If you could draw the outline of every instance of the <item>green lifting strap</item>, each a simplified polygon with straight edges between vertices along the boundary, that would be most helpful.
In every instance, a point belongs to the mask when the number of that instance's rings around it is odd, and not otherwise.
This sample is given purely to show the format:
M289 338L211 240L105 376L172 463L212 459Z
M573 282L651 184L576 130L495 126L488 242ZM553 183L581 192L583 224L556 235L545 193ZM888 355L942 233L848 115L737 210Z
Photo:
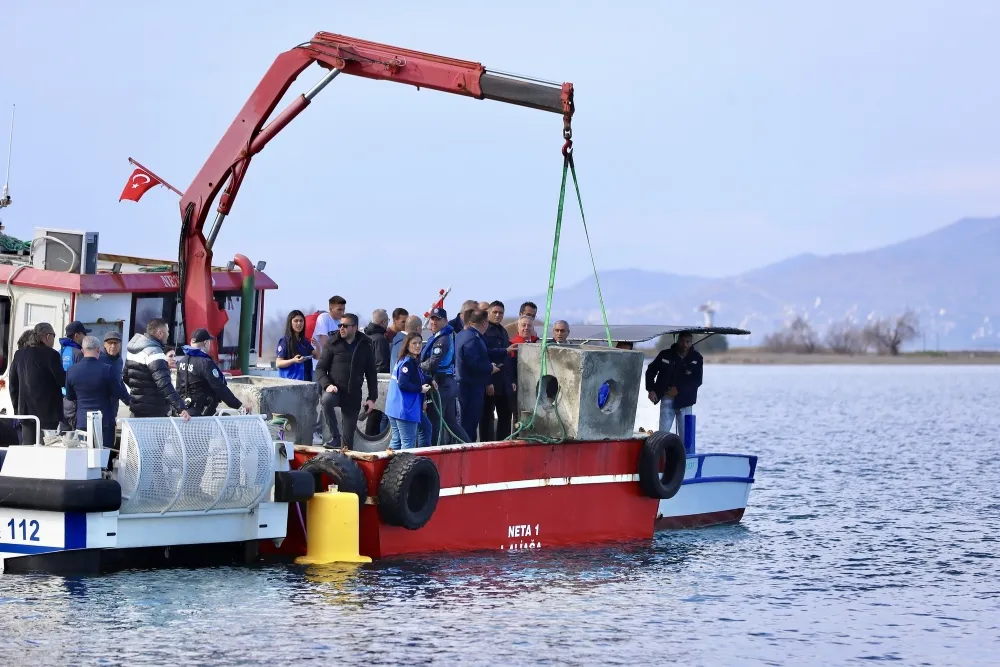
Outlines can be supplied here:
M565 152L555 229L548 287L546 297L541 354L540 378L547 375L547 358L548 336L557 265L566 190L567 175L571 173L583 224L586 239L594 273L606 336L609 348L613 346L611 335L588 230L572 151ZM545 389L539 385L536 395L536 401L531 415L527 421L519 426L507 439L516 439L555 444L565 440L566 430L557 408L555 413L560 424L562 434L560 438L555 438L525 433L531 430L540 405L541 397ZM559 401L557 396L554 402Z

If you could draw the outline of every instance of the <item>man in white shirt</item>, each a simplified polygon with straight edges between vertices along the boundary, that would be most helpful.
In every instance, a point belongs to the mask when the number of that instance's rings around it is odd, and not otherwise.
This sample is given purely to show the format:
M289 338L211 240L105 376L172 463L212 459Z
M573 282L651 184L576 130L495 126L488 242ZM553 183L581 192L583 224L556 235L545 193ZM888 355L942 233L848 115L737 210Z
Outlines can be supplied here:
M342 318L346 310L346 298L335 294L328 300L328 312L322 313L317 317L313 335L314 347L321 351L328 337L337 332ZM314 444L323 442L323 421L322 410L317 408L317 420L314 426ZM318 358L313 358L313 377L316 377L316 366L318 362Z
M316 342L315 347L321 350L329 336L333 333L338 331L340 321L346 310L346 298L336 295L330 298L328 304L328 312L321 313L317 318L313 336ZM314 358L313 362L315 370L316 361Z

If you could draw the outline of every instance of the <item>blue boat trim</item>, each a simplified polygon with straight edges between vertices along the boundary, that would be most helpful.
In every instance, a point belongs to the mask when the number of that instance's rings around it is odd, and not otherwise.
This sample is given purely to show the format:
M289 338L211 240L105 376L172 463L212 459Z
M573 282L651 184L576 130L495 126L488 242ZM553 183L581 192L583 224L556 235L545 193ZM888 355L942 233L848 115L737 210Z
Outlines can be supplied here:
M64 549L79 549L86 548L87 526L87 518L85 513L79 512L66 513L64 519Z
M717 476L713 477L701 477L685 479L682 484L687 485L687 484L710 483L714 482L727 483L738 483L751 484L755 481L753 477L721 476Z

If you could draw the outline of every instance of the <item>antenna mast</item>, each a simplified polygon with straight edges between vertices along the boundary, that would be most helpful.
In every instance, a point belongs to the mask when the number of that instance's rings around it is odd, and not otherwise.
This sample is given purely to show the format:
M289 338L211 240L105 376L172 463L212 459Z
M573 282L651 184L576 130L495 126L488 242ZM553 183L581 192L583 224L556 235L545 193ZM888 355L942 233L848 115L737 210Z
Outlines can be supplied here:
M12 141L14 122L14 113L17 105L12 105L12 109L8 149L7 167L6 174L5 183L3 187L2 194L0 194L0 209L11 205L12 200L9 194L9 178L12 147Z

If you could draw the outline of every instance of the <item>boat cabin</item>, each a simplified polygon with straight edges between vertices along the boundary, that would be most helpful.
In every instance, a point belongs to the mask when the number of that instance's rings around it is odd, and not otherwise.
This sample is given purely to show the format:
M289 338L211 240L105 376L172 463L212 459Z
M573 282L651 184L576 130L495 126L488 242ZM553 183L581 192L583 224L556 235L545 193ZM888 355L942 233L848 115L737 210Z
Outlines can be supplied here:
M41 322L50 322L57 333L56 350L68 322L79 320L100 340L110 330L120 331L123 341L123 356L128 341L135 333L144 332L149 319L160 317L172 324L170 346L184 343L177 296L178 283L177 262L102 253L98 252L98 233L37 228L32 243L26 243L4 236L0 251L0 413L14 414L6 385L10 362L21 334ZM224 371L238 366L237 355L240 321L242 276L237 267L213 267L213 286L216 301L230 317L219 339L219 362ZM250 355L250 366L255 365L262 344L264 292L278 288L273 280L259 270L255 272L255 298Z

